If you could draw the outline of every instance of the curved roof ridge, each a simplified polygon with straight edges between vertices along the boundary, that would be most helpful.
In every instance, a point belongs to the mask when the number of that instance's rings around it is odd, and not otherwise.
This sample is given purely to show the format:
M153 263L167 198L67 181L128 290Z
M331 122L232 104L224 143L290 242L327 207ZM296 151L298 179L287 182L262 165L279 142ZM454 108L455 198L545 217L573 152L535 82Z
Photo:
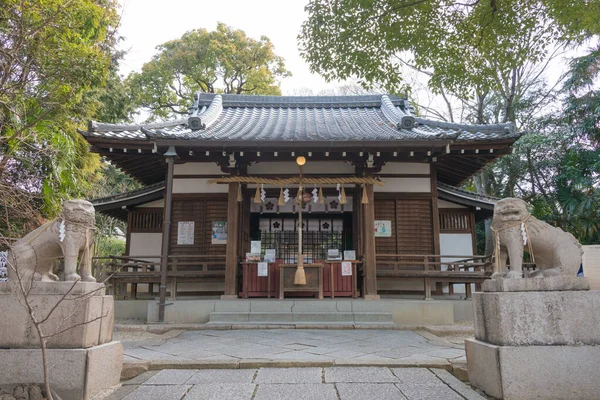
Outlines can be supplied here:
M106 123L98 122L93 120L88 123L88 133L96 132L100 133L105 132L133 131L145 129L157 129L175 126L187 123L187 119L177 119L173 120L146 124L128 124Z
M514 123L511 122L498 124L484 124L474 125L432 120L415 116L416 123L435 127L445 129L463 130L469 132L477 132L486 133L490 132L496 133L500 131L504 133L514 134L516 130Z

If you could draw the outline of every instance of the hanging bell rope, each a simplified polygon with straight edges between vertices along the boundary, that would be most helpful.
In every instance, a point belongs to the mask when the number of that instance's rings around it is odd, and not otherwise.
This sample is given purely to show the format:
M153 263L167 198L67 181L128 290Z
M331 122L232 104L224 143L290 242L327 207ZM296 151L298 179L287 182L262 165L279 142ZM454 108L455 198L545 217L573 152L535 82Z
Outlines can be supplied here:
M281 186L291 184L300 184L300 179L302 179L302 184L315 185L338 184L372 184L384 187L385 183L373 177L329 177L307 178L292 177L286 178L271 178L251 176L230 176L221 178L213 179L208 180L208 183L215 183L220 184L229 183L260 184Z
M297 199L298 209L298 265L295 273L294 280L294 285L306 285L306 277L303 264L304 264L303 247L303 230L302 213L303 203L302 170L302 166L299 166L300 170L299 179L299 187Z

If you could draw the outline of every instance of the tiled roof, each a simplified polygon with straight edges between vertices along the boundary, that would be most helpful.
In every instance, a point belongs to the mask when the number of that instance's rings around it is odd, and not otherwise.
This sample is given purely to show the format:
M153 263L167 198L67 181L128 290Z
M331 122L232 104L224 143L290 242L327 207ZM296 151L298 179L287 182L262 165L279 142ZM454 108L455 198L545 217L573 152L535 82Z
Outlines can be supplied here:
M80 132L88 137L122 140L149 141L156 139L170 139L212 141L308 141L312 142L359 141L427 141L444 139L462 142L475 142L492 140L515 139L519 137L512 124L474 126L441 122L415 117L407 101L390 95L346 96L275 96L219 95L202 93L196 95L188 118L160 123L135 125L119 125L90 122L87 132Z
M466 205L471 205L493 210L495 203L501 198L483 195L462 189L455 186L446 184L438 181L438 195L440 198Z

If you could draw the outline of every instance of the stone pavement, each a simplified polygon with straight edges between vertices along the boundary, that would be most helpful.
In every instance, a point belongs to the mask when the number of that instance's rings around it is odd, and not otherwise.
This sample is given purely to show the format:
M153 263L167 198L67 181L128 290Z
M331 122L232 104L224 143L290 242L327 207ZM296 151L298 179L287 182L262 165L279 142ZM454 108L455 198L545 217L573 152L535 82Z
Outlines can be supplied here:
M380 330L374 329L358 330L304 329L251 329L249 330L212 330L184 331L176 335L143 340L123 341L125 357L124 363L151 363L155 365L149 369L163 369L176 364L178 368L208 368L254 368L273 366L365 366L421 366L447 369L451 371L453 363L465 363L464 345L447 342L434 335L424 331Z
M106 395L102 400L201 400L350 400L428 400L432 399L453 400L480 400L484 399L444 369L371 367L341 367L311 368L302 368L218 369L171 369L147 372L123 384L111 393Z

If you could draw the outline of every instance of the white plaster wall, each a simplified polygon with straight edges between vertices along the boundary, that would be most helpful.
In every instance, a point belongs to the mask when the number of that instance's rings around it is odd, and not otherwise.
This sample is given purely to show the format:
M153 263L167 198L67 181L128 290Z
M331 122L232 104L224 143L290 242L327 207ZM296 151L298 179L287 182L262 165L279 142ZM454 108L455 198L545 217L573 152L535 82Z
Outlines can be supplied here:
M383 186L374 185L374 192L405 192L431 193L431 182L430 178L382 178L382 180L386 184Z
M133 232L130 234L129 255L132 256L156 256L156 261L160 261L161 247L162 243L162 233L151 233ZM149 258L150 261L155 259Z
M445 200L439 199L438 200L438 208L451 208L462 209L466 209L469 207L450 202Z
M200 175L198 174L212 175L216 174L220 175L224 174L216 163L212 162L208 163L199 163L189 162L191 163L177 164L174 165L174 175Z
M395 174L430 174L430 164L426 163L417 163L395 162L390 162L382 167L381 173L386 174L394 173Z
M173 179L173 193L228 193L228 185L224 184L218 184L208 183L208 179Z
M590 285L591 290L600 290L600 245L585 245L587 246L582 246L584 251L583 258L583 264L584 276L588 278Z
M472 236L468 233L454 233L450 234L440 234L440 255L473 256L473 251ZM465 293L466 289L464 284L454 284L454 293ZM441 262L448 262L466 258L464 257L456 258L446 257L441 257ZM443 290L445 294L449 292L447 283L443 283ZM442 270L446 270L446 266L443 266ZM472 288L474 290L474 284Z
M307 161L303 168L303 172L306 174L321 174L325 173L338 174L355 174L355 168L350 164L345 162L335 161L328 162L326 161L321 161L311 162L310 157L306 157ZM300 171L298 165L294 162L269 162L261 163L259 162L248 167L248 174L262 174L266 175L271 174L296 174Z
M161 199L159 200L158 200L143 204L137 206L135 207L148 208L164 208L164 201L165 200Z

